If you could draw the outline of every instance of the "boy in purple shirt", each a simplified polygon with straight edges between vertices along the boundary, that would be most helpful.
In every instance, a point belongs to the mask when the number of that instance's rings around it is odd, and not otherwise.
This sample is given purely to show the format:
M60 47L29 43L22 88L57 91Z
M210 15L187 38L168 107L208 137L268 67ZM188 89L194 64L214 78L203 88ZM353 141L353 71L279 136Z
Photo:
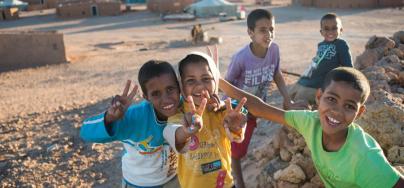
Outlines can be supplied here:
M225 79L235 86L256 96L265 101L267 100L267 93L271 82L274 80L283 98L283 106L286 110L292 105L288 94L282 74L279 67L280 58L278 45L273 42L275 35L275 22L274 17L269 11L262 9L256 9L251 12L247 18L248 34L253 41L244 47L234 55L228 69ZM241 170L240 159L245 156L254 130L257 124L255 117L249 114L244 142L240 143L232 143L232 168L234 175L237 188L243 188L245 187Z

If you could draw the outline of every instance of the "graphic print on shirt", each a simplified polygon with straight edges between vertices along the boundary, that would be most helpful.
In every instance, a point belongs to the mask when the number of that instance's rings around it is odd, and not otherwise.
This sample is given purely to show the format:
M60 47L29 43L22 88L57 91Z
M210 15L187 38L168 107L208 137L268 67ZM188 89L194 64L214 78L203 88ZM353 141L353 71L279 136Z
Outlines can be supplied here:
M316 55L312 60L312 62L310 66L306 69L302 75L304 77L311 77L313 72L323 60L330 60L335 57L336 53L336 48L335 44L327 44L325 45L320 45L318 48L317 54Z
M266 98L267 92L269 88L269 84L273 79L275 67L276 66L272 64L267 66L266 66L255 69L246 70L245 72L245 76L243 85L241 89L250 93L258 97L263 99Z
M138 153L145 155L149 154L153 154L161 150L162 148L162 146L153 147L149 144L153 138L152 134L151 136L150 136L146 139L137 143L132 141L133 140L124 140L123 142L128 144L134 147L136 147L134 148L140 152Z

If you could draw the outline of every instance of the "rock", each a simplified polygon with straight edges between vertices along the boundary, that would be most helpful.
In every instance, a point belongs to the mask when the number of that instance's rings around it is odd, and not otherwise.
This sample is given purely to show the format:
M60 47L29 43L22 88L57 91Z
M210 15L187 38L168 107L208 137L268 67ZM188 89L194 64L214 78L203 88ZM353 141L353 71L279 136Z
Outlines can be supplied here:
M378 48L374 49L368 49L364 51L361 55L357 56L355 63L355 67L360 70L364 69L367 67L372 66L381 58L382 58L386 50L384 49L386 48Z
M263 171L270 176L273 176L274 173L280 170L285 168L289 165L288 163L281 160L279 159L281 158L277 157L275 158L269 162L269 164L265 167Z
M297 188L299 187L298 184L296 184L284 181L280 181L278 182L277 183L277 187L282 188Z
M404 122L404 108L403 104L395 103L393 99L391 94L385 91L379 91L375 93L378 94L377 99L371 103L367 103L367 111L356 121L364 130L375 138L384 150L389 150L393 146L397 145L402 146L404 145L404 139L402 139L402 130L404 130L404 124L401 122Z
M404 71L401 71L399 74L399 79L398 77L400 85L403 87L404 87Z
M386 37L384 37L372 36L368 41L365 47L365 49L372 49L380 47L384 47L388 49L394 48L395 46L395 41Z
M318 188L321 187L315 184L310 182L306 182L301 188Z
M307 178L308 179L312 178L316 173L316 168L315 170L314 164L311 159L312 158L303 155L299 153L292 157L292 159L290 163L295 164L301 167L303 170Z
M294 164L290 164L288 167L282 170L275 172L274 177L275 180L279 180L288 182L293 183L299 183L303 182L306 178L306 177L303 171L299 166Z
M311 177L310 182L320 187L325 187L324 184L323 184L321 179L319 175L317 174L312 178Z
M404 147L394 146L387 151L387 157L388 161L392 162L393 163L399 163L404 164Z
M404 44L404 31L399 31L393 34L393 39L396 43L397 44Z
M282 160L287 162L291 160L292 156L290 152L283 148L280 150L280 157Z
M392 48L394 49L390 49L386 54L386 56L393 55L395 55L401 59L403 59L404 57L404 53L401 49L397 48Z

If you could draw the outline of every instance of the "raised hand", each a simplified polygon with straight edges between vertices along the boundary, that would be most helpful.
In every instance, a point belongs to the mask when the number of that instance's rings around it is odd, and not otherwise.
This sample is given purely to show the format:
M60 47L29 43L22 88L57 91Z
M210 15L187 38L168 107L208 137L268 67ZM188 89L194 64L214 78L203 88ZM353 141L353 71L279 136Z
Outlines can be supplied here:
M192 135L198 132L202 129L203 125L202 116L204 112L207 103L207 99L205 98L202 99L201 103L198 108L196 108L193 100L192 96L189 96L186 98L190 112L185 113L183 122L185 130L184 131L188 134Z
M111 103L111 106L109 107L105 116L105 122L108 124L118 120L123 117L125 113L128 108L132 103L132 100L137 93L138 87L136 84L128 95L128 93L131 85L131 81L129 79L126 83L124 90L122 94L123 95L116 95L113 99Z
M243 107L247 100L244 96L234 110L232 107L230 98L226 99L225 102L226 106L226 110L227 112L225 117L224 118L224 126L226 130L226 132L231 141L235 141L238 139L233 139L232 135L234 135L229 132L237 133L235 134L241 133L243 128L245 128L247 119L246 114L245 116L242 112L241 114L241 108ZM243 139L245 135L240 135L241 139Z

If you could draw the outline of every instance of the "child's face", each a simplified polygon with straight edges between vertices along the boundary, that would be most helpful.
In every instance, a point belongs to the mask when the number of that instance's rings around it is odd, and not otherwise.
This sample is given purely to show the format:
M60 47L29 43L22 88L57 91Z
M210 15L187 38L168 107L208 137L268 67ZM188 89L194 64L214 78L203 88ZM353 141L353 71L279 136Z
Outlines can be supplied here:
M176 83L176 77L171 74L167 73L153 78L146 82L145 87L148 93L144 94L144 98L148 100L152 103L155 110L157 114L158 119L163 120L167 118L176 114L179 104L180 96L180 92L178 87Z
M332 80L330 84L324 91L318 90L317 93L316 98L318 105L318 110L323 131L323 133L330 135L346 134L347 127L357 118L365 111L365 106L361 102L361 92L353 87L353 86L343 81L336 82Z
M182 90L185 97L190 96L192 96L194 102L196 106L199 106L203 98L202 91L206 91L211 95L212 95L215 89L215 85L216 85L214 78L207 64L203 62L199 62L197 63L190 63L184 67L183 72L182 79L181 77L182 83Z
M343 31L342 26L337 19L324 19L321 24L321 28L320 32L322 36L323 36L325 41L330 42L331 42L338 38L342 32Z
M263 18L256 21L254 30L252 30L248 29L248 33L253 43L258 45L264 48L268 48L268 47L273 40L275 36L275 24L274 19L268 20L270 19Z

